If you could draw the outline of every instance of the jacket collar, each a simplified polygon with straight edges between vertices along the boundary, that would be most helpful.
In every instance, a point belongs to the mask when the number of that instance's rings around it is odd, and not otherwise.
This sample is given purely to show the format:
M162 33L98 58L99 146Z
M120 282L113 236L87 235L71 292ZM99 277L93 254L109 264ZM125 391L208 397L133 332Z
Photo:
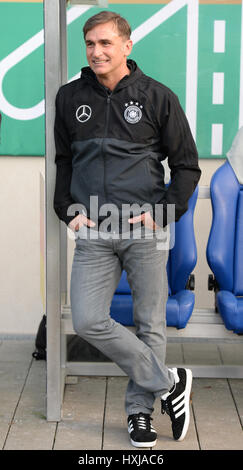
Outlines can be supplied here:
M116 86L115 91L119 90L128 86L139 78L142 74L142 72L137 65L136 62L131 59L127 59L127 65L131 72L130 75L128 75L124 76ZM105 90L105 87L98 81L96 76L95 74L90 67L85 67L81 69L81 79L89 81L94 86Z

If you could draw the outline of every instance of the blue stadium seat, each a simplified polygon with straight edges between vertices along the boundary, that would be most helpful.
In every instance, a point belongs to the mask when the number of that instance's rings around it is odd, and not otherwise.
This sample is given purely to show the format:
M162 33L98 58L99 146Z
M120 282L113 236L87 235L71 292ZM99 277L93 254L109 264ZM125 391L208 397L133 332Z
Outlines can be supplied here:
M197 252L194 231L193 221L194 211L198 195L198 186L189 200L187 211L175 225L175 242L174 246L169 252L167 267L167 271L169 288L169 293L166 312L167 326L172 326L179 329L185 327L191 316L194 307L195 297L192 291L194 288L194 276L191 274L196 264L197 258ZM125 271L123 270L119 284L113 298L111 306L111 317L122 324L128 326L133 326L133 303L130 288Z
M215 301L216 309L220 314L227 329L239 334L243 334L243 185L240 184L230 164L227 160L215 173L212 178L210 187L213 216L212 223L207 246L207 261L214 275L209 275L209 290L215 289Z

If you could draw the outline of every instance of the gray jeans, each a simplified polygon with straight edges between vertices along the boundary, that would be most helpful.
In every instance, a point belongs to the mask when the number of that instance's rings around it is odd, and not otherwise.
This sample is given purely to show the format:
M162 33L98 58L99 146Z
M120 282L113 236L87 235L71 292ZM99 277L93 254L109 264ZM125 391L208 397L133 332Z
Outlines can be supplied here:
M103 353L119 366L128 375L129 379L125 401L125 407L127 415L140 412L152 414L154 399L172 388L174 380L171 371L165 366L166 344L166 305L168 290L166 267L168 251L157 249L157 240L153 233L151 238L147 239L142 232L142 238L136 239L134 235L129 239L115 239L111 237L105 240L101 238L95 239L77 238L73 261L71 279L71 305L73 325L75 332ZM136 335L110 317L110 306L123 269L126 271L133 299L133 312Z

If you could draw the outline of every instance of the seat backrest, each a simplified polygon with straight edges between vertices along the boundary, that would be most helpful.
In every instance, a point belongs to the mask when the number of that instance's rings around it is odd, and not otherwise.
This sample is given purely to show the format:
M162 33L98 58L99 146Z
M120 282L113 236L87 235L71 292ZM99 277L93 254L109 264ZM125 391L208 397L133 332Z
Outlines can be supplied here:
M243 193L243 186L239 183L231 166L227 160L221 167L216 170L211 180L210 189L212 208L212 222L207 247L207 260L221 290L228 290L232 292L236 295L243 295Z
M243 296L243 186L241 186L239 193L237 209L236 220L235 246L234 259L234 274L233 293L238 296Z
M116 290L116 294L130 294L131 292L130 287L128 283L126 271L123 270L122 273L119 283Z
M170 250L168 260L167 267L168 281L170 293L173 294L185 289L188 278L195 266L197 261L197 251L194 228L194 212L198 196L198 185L188 202L188 208L179 221L175 223L175 240L174 247Z
M188 208L186 212L175 225L175 243L173 248L169 252L167 267L167 271L169 288L169 293L174 294L185 288L188 278L196 264L197 258L197 252L195 238L193 221L194 211L198 195L198 188L197 186L188 203ZM130 294L130 289L125 271L123 271L119 284L116 290L116 294Z

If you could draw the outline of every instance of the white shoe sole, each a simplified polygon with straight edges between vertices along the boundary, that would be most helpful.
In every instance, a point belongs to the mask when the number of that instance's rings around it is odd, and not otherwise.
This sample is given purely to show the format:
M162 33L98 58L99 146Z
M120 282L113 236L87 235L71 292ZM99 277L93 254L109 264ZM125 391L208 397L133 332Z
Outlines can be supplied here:
M186 379L185 398L185 420L182 433L179 439L176 440L178 441L182 441L185 437L187 433L189 427L190 419L190 397L192 385L192 373L190 369L185 369L186 373L187 381Z
M143 447L152 447L156 445L157 441L157 439L153 441L149 442L139 442L133 441L131 438L130 440L132 445L136 447L142 448Z

